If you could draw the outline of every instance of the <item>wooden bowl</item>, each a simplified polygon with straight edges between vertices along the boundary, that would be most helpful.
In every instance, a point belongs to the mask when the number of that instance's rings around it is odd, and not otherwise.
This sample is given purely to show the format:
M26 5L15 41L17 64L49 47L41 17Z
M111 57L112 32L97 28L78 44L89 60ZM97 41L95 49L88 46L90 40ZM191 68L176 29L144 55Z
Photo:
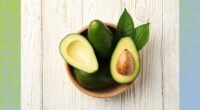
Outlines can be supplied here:
M69 78L71 81L75 86L77 88L84 93L90 96L100 98L108 98L116 96L122 93L128 89L128 88L131 84L118 85L114 85L110 87L104 88L106 89L97 90L93 90L82 87L76 80L71 70L70 69L69 65L66 62L65 64L67 73L69 77ZM116 25L109 23L104 23L113 31L115 31L116 27ZM78 30L78 33L83 34L87 34L87 32L88 26L83 27L79 32Z

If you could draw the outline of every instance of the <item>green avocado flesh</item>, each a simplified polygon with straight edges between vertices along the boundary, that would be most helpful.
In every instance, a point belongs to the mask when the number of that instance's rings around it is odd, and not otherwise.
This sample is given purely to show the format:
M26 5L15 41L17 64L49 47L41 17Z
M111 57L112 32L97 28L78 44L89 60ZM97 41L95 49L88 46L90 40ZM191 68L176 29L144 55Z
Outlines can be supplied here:
M105 66L100 67L98 71L96 72L94 73L96 74L88 74L82 71L75 68L74 69L74 75L79 84L86 88L91 89L101 89L109 86L115 83L115 82L112 78L110 73L109 66L107 65Z
M88 29L88 33L87 37L89 41L92 45L97 53L101 58L105 59L109 57L110 57L111 53L113 49L114 40L114 36L110 29L103 23L102 22L98 20L95 20L91 22Z
M111 60L110 67L112 76L115 81L121 84L129 83L133 81L137 76L140 70L140 61L138 52L134 42L130 37L124 37L122 38L121 38L116 47L112 55ZM120 71L127 73L126 72L128 69L129 73L130 74L122 74ZM122 56L122 52L123 53L125 53L125 57L124 54L123 54L123 58ZM128 67L132 66L131 69ZM120 67L122 68L119 68Z
M92 47L86 38L81 35L77 34L68 34L60 43L60 47L59 45L60 52L65 61L70 64L70 65L83 71L89 73L93 73L97 71L98 69L98 64L96 56L94 51Z

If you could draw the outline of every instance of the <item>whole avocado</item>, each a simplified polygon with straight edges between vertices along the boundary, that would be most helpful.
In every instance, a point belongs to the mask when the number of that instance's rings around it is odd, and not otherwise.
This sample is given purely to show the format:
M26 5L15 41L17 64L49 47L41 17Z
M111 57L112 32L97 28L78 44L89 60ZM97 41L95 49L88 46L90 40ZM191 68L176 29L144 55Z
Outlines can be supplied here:
M97 53L101 58L105 59L111 56L111 53L114 47L113 48L114 44L114 36L112 32L104 23L99 20L93 20L90 24L88 29L88 33L87 37L89 41L90 42Z
M116 82L112 79L109 67L108 65L104 66L101 66L97 72L93 74L89 74L78 69L74 68L74 75L78 83L84 87L90 89L101 89L111 85L115 83Z

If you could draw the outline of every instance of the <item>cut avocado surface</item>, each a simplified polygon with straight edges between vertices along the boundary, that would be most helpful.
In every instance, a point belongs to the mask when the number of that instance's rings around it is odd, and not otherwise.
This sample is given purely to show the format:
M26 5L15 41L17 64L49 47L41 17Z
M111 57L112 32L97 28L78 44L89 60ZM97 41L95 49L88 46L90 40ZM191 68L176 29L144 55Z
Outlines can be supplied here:
M99 89L104 88L111 85L115 83L115 82L111 76L110 72L109 65L101 65L97 72L94 73L96 74L88 74L80 70L76 69L74 69L74 75L79 84L86 88L91 89Z
M94 48L94 49L99 56L104 59L105 59L111 56L111 53L113 49L114 37L113 33L111 31L104 23L99 20L93 20L90 24L88 30L88 35L87 37L89 41L92 45Z
M111 72L111 74L114 80L119 83L123 84L125 83L129 83L133 81L137 76L140 70L140 61L138 52L134 42L130 37L123 37L118 43L112 55L111 60L110 66Z
M81 70L88 73L93 73L98 70L98 64L97 59L95 55L94 51L92 47L86 38L81 35L77 34L69 34L61 41L60 46L60 52L62 56L65 60L68 63L72 66Z

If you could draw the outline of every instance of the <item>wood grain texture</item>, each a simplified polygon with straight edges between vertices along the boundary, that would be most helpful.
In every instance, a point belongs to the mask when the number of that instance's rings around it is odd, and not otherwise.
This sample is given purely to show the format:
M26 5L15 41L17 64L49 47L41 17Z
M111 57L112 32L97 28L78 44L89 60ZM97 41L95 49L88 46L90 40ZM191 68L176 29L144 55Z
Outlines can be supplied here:
M42 50L42 46L41 17L41 1L39 0L21 0L21 14L22 12L21 21L21 109L24 110L42 110Z
M163 106L164 110L179 110L179 1L177 0L164 0L163 3L163 33L162 48L163 64L162 62L163 70L163 94Z
M179 35L179 0L120 0L116 1L112 0L50 0L37 0L33 1L27 0L28 1L22 0L22 109L27 110L112 110L179 110L179 51L178 47ZM93 98L82 93L76 88L72 84L66 74L64 62L59 53L58 47L61 39L67 34L76 32L84 26L89 24L94 19L99 19L105 22L110 22L116 24L125 7L128 9L135 22L135 27L148 21L150 22L150 38L148 43L140 53L142 68L139 76L131 87L123 94L112 98L104 99Z

